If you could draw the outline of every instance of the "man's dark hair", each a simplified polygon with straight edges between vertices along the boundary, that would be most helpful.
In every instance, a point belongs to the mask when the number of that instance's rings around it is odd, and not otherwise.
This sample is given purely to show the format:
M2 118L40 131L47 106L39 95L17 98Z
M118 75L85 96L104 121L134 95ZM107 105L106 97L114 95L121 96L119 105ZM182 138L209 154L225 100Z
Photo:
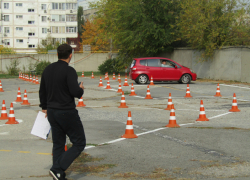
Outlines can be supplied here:
M70 45L66 44L61 44L63 45L58 46L57 51L58 55L58 59L68 59L69 56L72 52L72 47Z

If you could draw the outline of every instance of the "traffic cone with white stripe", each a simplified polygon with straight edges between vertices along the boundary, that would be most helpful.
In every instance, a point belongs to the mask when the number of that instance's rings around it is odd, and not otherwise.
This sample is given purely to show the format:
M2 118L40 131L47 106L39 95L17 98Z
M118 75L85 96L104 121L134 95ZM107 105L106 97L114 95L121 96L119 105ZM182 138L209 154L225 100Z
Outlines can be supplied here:
M128 82L127 81L127 76L125 76L125 81L123 85L124 86L129 86Z
M147 89L147 93L145 99L153 99L151 96L149 86L148 84Z
M98 87L103 87L102 78L100 76L100 79Z
M82 71L82 77L84 77L84 71Z
M113 73L113 79L111 80L116 80L115 73Z
M27 93L25 89L24 94L23 103L20 104L23 105L30 105L29 101L28 103Z
M149 85L155 85L153 81L153 77L151 75L151 80Z
M117 93L122 93L123 92L122 89L121 82L119 82L119 85Z
M171 110L171 107L173 103L172 102L171 93L169 93L168 103L167 108L163 109L166 110Z
M33 81L32 76L30 73L30 77L29 82L32 82Z
M21 77L21 73L19 71L19 80Z
M126 106L125 97L124 92L122 92L121 102L119 107L117 108L128 108L128 106Z
M94 79L94 73L92 72L91 80L92 79Z
M32 83L35 84L36 84L36 77L37 76L33 75L33 79Z
M5 104L5 100L3 100L2 104L2 108L0 120L8 120L8 117Z
M220 91L219 82L217 85L216 95L213 96L218 97L222 97L221 93L220 95Z
M108 72L106 72L105 75L105 79L103 80L108 80Z
M190 93L189 84L187 84L186 95L186 96L183 97L185 98L191 98L192 97Z
M203 100L201 100L200 105L200 111L199 118L195 121L210 121L208 120L210 119L206 118L205 109L203 104Z
M133 125L131 114L131 111L128 111L128 117L126 127L125 134L120 137L125 138L137 138L138 136L134 134Z
M19 86L18 90L16 102L22 102L23 101L21 97L21 93L20 88Z
M166 127L173 128L180 127L176 122L175 112L174 108L174 104L172 104L170 114L169 124L167 125L166 126Z
M3 91L1 80L0 81L0 92L4 92L4 89Z
M82 107L86 106L83 101L83 98L81 97L78 102L78 105L75 107Z
M13 103L11 103L10 108L8 121L4 124L20 124L18 123L20 122L16 121L14 113Z
M21 80L24 80L25 74L24 76L24 72L21 77Z
M118 82L121 82L120 73L118 75Z
M36 84L40 84L38 80L38 76L36 76Z
M112 89L110 86L109 78L108 77L107 84L107 85L105 89Z
M26 81L29 81L29 75L27 73L26 77Z
M132 82L131 88L131 92L129 96L136 96L138 94L135 94L134 87L133 88L133 84Z
M228 111L233 112L240 112L240 110L238 108L237 103L236 94L234 93L233 97L232 108Z

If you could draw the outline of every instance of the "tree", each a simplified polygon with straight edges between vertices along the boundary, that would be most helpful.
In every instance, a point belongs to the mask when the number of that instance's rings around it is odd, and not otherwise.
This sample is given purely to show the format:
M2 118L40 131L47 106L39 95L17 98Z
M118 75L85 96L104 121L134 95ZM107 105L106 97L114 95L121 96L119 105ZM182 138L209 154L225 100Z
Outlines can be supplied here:
M179 7L179 1L167 0L102 0L95 5L99 10L98 16L103 18L104 22L101 27L104 31L106 33L113 39L113 43L119 47L121 56L125 59L137 56L152 56L166 50L170 51L174 48L174 44L176 39L176 29L171 25L175 25L176 16L178 16L180 8Z
M83 31L84 20L83 15L83 7L81 6L79 6L77 11L77 15L78 29L78 33L80 37Z
M46 53L50 50L58 49L57 48L58 46L67 42L63 42L61 43L57 41L55 42L54 43L53 39L49 33L46 38L47 39L43 39L39 45L38 43L38 48L35 50L39 53Z
M16 52L11 48L6 47L2 45L0 45L0 54L15 54Z
M82 33L81 37L82 41L81 46L84 45L91 45L91 50L94 51L108 51L110 46L109 39L107 35L104 31L104 30L99 27L103 26L103 19L99 18L96 18L92 20L94 21L87 20L84 26L82 27L86 30Z
M213 54L215 50L228 45L245 45L249 44L249 25L245 22L249 22L249 16L247 16L247 10L239 0L182 0L180 5L182 10L178 18L177 23L175 27L179 30L179 36L178 40L182 39L188 42L189 46L195 49L204 50L202 54L203 60L208 60Z

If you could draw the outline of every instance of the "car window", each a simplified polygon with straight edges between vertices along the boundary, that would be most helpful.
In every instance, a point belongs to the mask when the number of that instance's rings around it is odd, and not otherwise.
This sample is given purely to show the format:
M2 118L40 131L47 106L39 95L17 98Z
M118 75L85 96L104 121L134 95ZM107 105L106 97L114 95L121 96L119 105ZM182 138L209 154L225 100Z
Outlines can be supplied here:
M147 62L147 66L156 67L160 67L160 60L158 59L148 59Z
M135 66L136 60L133 60L131 64L131 68L133 68L134 64Z
M146 65L146 60L140 60L140 64L144 66Z

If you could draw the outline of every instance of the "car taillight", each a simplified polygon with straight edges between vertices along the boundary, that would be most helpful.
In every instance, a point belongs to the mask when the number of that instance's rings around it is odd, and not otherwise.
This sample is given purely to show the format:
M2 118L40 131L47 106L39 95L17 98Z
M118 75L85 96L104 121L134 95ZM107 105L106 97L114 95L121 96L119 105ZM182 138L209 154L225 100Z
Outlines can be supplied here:
M136 67L133 67L132 70L136 70Z

